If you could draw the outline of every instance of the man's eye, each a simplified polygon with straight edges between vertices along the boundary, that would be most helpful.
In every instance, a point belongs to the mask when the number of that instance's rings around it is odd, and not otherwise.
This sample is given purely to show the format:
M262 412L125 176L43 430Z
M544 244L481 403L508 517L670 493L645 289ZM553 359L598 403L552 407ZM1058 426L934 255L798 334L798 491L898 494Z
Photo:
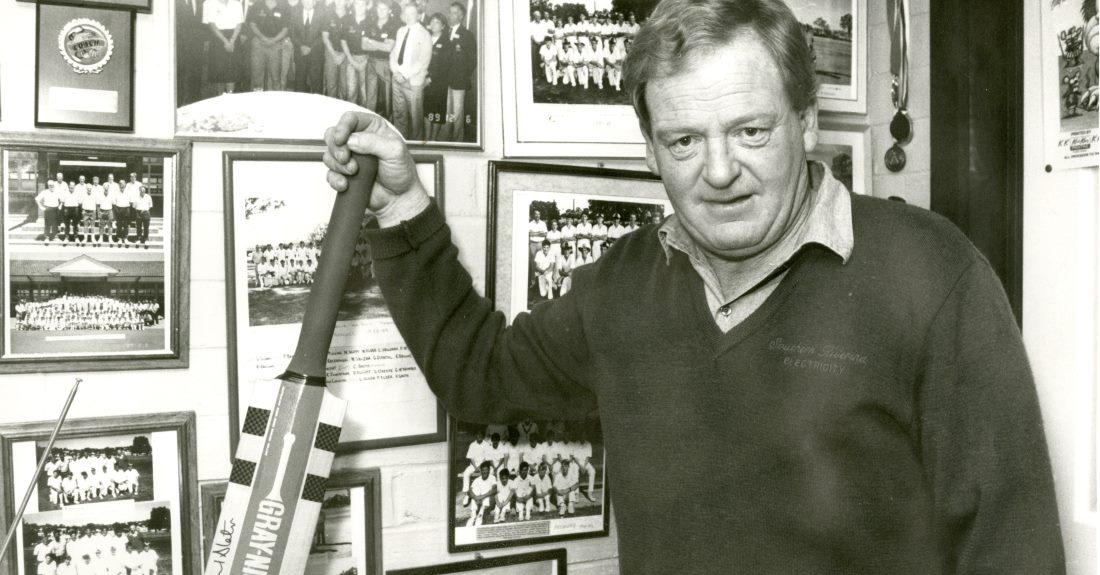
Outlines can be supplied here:
M746 127L740 131L739 135L741 140L746 144L751 145L761 145L767 142L771 133L767 128L751 127Z
M681 137L673 141L669 146L670 150L674 153L685 153L691 150L696 141L695 137L690 135Z

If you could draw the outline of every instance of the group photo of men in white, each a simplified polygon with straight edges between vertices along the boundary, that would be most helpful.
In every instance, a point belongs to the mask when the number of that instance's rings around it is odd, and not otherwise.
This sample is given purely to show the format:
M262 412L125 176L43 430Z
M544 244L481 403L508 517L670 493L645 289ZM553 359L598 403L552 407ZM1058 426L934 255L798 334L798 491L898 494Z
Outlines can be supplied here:
M78 175L75 180L66 180L66 174L58 172L55 177L47 180L35 198L39 215L44 221L44 232L40 238L43 245L128 248L137 246L147 250L154 200L145 183L134 172L116 181L114 173L109 173L103 182L99 176L92 176L90 180L84 175Z

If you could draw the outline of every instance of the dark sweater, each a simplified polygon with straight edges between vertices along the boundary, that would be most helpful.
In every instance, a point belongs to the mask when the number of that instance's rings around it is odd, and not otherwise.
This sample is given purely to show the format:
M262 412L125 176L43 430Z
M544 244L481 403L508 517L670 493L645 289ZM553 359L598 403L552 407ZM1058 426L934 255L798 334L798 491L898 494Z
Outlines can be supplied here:
M1001 287L989 265L958 230L943 219L917 208L853 195L854 250L847 265L825 248L805 247L778 288L760 308L729 333L720 332L709 313L701 279L680 251L668 265L652 224L622 238L596 263L576 269L571 293L517 317L512 326L476 293L435 207L402 226L373 233L374 269L398 326L435 392L456 418L475 422L519 421L524 418L601 418L620 540L620 562L623 574L746 573L872 573L891 574L980 573L1033 575L1065 572L1050 468L1035 391L1019 333Z

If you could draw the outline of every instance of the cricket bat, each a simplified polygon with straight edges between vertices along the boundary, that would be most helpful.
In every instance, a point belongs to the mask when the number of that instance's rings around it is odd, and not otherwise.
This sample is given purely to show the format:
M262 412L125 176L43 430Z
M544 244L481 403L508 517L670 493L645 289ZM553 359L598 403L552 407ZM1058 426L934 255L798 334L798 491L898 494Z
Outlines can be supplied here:
M204 575L300 575L304 573L347 403L327 391L325 383L327 357L350 265L377 171L377 159L357 156L358 173L349 179L349 189L336 197L304 315L296 350L286 371L274 380L256 383L244 419L228 485Z

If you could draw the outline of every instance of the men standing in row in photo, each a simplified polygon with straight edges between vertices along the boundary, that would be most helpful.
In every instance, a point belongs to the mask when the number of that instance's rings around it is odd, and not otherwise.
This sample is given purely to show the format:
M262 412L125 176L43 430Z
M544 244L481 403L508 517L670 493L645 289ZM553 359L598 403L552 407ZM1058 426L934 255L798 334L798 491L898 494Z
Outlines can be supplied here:
M449 27L445 34L448 38L444 52L447 65L445 79L448 89L445 123L440 136L442 141L464 142L466 118L465 105L466 94L471 86L471 77L477 63L477 50L474 35L465 27L466 7L462 4L454 1L448 9Z
M295 9L292 19L291 37L294 53L295 86L298 91L319 94L324 92L324 69L325 59L323 35L326 24L322 9L316 6L317 0L302 0Z
M387 118L392 118L390 106L392 85L392 71L390 67L390 52L394 49L396 35L402 24L393 16L391 5L386 0L381 0L375 6L375 18L368 24L366 38L362 41L367 52L369 70L367 74L365 107Z
M291 18L291 7L281 0L256 0L249 9L246 20L253 36L251 48L251 82L253 91L272 90L284 90L291 62L291 45L289 37Z
M325 12L322 36L322 40L324 47L324 68L323 72L324 90L325 95L332 98L345 99L344 80L346 69L347 56L344 51L342 40L344 33L345 20L348 16L348 0L334 0L329 10Z
M396 47L390 54L390 67L393 73L393 119L395 127L408 139L419 140L424 138L424 91L430 62L433 52L431 34L419 20L420 13L416 4L410 2L401 8L401 19L405 25L398 30L396 37Z

